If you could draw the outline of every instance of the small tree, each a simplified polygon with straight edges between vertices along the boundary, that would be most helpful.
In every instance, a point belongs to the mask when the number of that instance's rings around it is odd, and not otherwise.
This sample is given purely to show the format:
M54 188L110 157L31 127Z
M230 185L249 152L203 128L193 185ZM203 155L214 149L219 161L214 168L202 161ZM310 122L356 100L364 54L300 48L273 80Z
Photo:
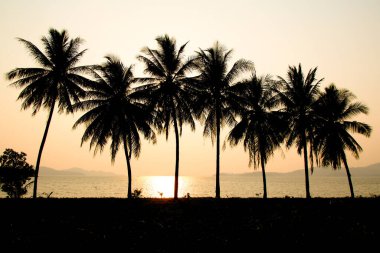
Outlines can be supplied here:
M142 196L142 189L134 189L134 191L132 193L132 198L141 198Z
M6 149L0 157L0 182L1 190L7 194L11 198L20 198L27 193L27 187L31 184L28 182L34 174L34 170L32 165L29 165L26 161L26 155L23 151L19 153L11 149Z

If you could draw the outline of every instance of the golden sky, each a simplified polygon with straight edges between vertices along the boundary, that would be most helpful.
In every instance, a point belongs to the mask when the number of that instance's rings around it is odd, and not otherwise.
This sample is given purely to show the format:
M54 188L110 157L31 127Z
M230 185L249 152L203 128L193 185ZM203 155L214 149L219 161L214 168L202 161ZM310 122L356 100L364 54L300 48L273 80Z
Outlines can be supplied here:
M380 82L380 0L328 0L311 1L297 0L260 1L252 0L192 0L159 0L120 1L114 0L62 0L1 0L0 5L0 29L1 33L0 60L0 153L7 147L27 153L29 163L34 165L48 115L47 111L41 111L35 116L31 117L31 110L20 111L21 102L16 100L20 90L9 86L4 74L16 67L31 67L36 65L24 47L14 38L19 37L28 40L41 47L40 39L51 28L68 30L71 37L82 37L85 41L82 48L89 48L80 64L94 64L103 62L106 54L116 54L126 64L136 64L136 76L141 76L141 64L135 59L143 46L155 47L155 38L166 33L176 38L179 45L189 41L186 52L189 56L197 49L210 47L217 39L228 48L234 49L233 61L242 58L254 61L258 75L267 74L285 76L288 66L302 63L305 72L310 68L318 66L317 78L325 77L322 88L333 82L339 87L349 89L370 108L370 115L356 118L373 126L373 132L370 138L357 137L364 150L359 160L349 157L349 165L354 166L366 166L380 161L378 147L380 140L380 100L379 96ZM115 164L111 165L108 149L94 157L86 142L81 149L80 144L83 128L71 129L73 124L80 114L70 115L59 115L55 112L42 158L42 165L59 169L78 167L86 169L103 170L126 175L126 165L123 152L119 152ZM202 129L199 125L196 131L192 133L186 126L180 141L180 175L211 175L215 173L215 151L210 140L202 137ZM173 134L168 141L162 135L155 146L144 141L140 158L132 160L133 175L174 175L175 143ZM248 166L248 156L241 147L232 149L228 147L221 153L221 172L237 173L252 171ZM284 149L269 160L267 171L284 172L303 168L303 159L293 150ZM222 135L223 140L229 129L225 129Z

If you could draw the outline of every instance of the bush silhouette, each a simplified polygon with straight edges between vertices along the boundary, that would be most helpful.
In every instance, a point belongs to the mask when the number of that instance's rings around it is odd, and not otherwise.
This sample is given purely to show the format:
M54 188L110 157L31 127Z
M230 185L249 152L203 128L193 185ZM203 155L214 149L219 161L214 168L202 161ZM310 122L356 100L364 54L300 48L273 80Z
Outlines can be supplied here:
M6 149L0 157L0 182L1 190L7 194L11 198L20 198L27 193L27 187L33 182L28 182L34 174L34 170L32 165L29 165L26 161L26 154L22 152L19 153L11 149Z

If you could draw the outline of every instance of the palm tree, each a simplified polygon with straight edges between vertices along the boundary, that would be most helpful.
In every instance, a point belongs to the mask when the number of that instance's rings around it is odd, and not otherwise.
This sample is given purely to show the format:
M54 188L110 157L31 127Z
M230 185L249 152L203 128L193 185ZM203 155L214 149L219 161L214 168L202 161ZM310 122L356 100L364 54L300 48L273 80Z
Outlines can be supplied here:
M299 63L298 70L296 66L290 66L287 74L288 76L288 81L281 77L280 78L279 86L276 90L279 98L284 106L284 109L289 118L289 126L290 130L286 142L286 146L289 148L294 143L296 144L299 155L303 152L304 157L305 173L306 198L311 198L309 186L308 155L307 144L312 142L312 127L314 126L315 118L313 111L313 106L319 93L319 84L323 79L318 80L315 78L317 69L318 68L310 69L305 79L301 65ZM310 154L312 154L312 150L310 150Z
M246 71L253 70L253 63L243 59L237 60L229 71L227 64L231 57L232 50L227 50L216 41L213 47L205 50L199 49L197 61L200 74L198 86L199 93L194 104L198 106L197 110L199 116L204 118L204 129L203 133L205 137L210 136L213 143L216 137L216 198L220 198L220 129L226 124L233 126L236 122L234 117L234 113L232 109L236 106L238 102L231 88L242 73Z
M235 91L240 97L242 103L238 109L240 120L234 128L229 132L228 140L231 145L236 145L243 140L244 149L249 151L249 166L253 163L255 169L261 165L262 172L264 193L262 198L267 198L267 193L265 167L270 156L273 155L276 148L280 147L286 127L286 123L284 120L283 113L274 110L277 106L277 102L275 99L271 86L273 82L269 76L262 77L258 77L254 74L250 79L234 86Z
M186 76L195 68L194 59L184 59L183 53L187 43L183 45L177 51L176 44L176 40L167 35L156 37L158 49L151 49L146 47L141 50L143 54L137 57L145 66L144 72L150 76L139 80L146 84L139 88L141 93L144 94L151 107L158 111L159 115L156 119L157 123L161 123L160 132L165 131L166 139L168 138L170 127L173 126L175 131L176 147L175 177L174 184L174 199L178 198L179 157L179 137L182 133L182 127L184 123L188 123L193 131L195 128L195 122L193 117L192 100L192 93L191 84L195 81L194 77Z
M367 124L355 121L347 120L361 113L368 114L368 107L358 102L353 103L352 101L355 97L351 92L345 89L337 89L335 85L331 84L330 86L326 87L324 93L321 94L315 106L315 111L318 116L318 124L316 124L314 135L314 145L318 160L324 166L332 166L333 169L340 169L342 163L344 164L348 179L350 189L351 197L354 198L354 191L351 179L351 175L349 169L345 152L347 150L351 151L355 158L359 158L359 152L363 151L359 144L349 132L356 133L369 137L371 133L371 127Z
M90 80L79 74L84 73L92 70L89 66L76 66L86 50L79 51L79 47L82 42L80 38L69 39L68 33L64 30L60 32L54 29L50 29L47 37L42 37L42 41L44 46L44 53L36 46L32 43L24 39L18 38L19 41L25 45L29 52L41 67L29 68L17 68L6 74L9 80L18 79L10 85L23 89L17 99L23 100L22 109L33 108L33 116L42 108L50 110L37 158L34 180L33 198L37 197L37 186L41 157L56 103L58 106L58 112L73 113L73 103L79 102L80 98L84 97L85 93L83 87L89 86Z
M74 128L81 124L86 124L86 129L82 138L82 144L89 139L90 143L90 150L93 146L95 155L99 149L100 153L110 138L111 140L110 148L111 154L111 162L114 162L117 153L120 145L123 145L127 165L128 175L128 198L132 198L132 193L131 189L132 183L132 173L130 161L132 153L135 157L139 156L141 149L141 142L139 132L142 132L146 139L151 140L155 143L156 137L154 132L151 127L153 116L148 107L140 102L133 92L132 86L135 81L132 71L132 66L126 67L118 58L111 56L106 56L107 62L97 68L100 74L96 76L96 81L87 92L87 99L75 105L75 110L88 110L76 122L73 127Z

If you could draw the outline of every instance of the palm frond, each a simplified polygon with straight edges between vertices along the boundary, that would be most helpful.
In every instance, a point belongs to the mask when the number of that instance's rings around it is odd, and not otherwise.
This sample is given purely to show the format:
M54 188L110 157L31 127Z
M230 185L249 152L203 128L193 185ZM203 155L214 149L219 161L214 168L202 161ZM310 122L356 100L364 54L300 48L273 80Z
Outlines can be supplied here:
M351 104L347 106L346 110L342 113L341 118L342 119L348 119L357 115L362 114L368 114L369 110L369 108L365 105L359 102L355 102L357 103L351 103Z
M232 129L228 135L227 139L231 146L236 146L244 137L248 129L248 122L246 118L243 118L240 122L236 124L236 126Z
M150 59L144 56L141 56L141 55L136 58L147 66L146 67L144 70L144 73L147 74L151 75L155 77L164 77L165 75L164 76L165 71L159 66L158 66Z
M46 68L50 68L54 65L52 63L47 56L46 56L32 43L28 41L21 38L16 38L25 45L34 59L36 59L39 64Z
M253 62L247 60L241 59L234 63L234 64L230 71L227 74L224 79L225 83L231 84L231 83L243 73L249 71L253 71L254 69L254 67Z
M372 128L367 124L361 122L353 121L344 121L343 124L345 129L352 131L354 133L358 133L363 135L366 137L370 137L371 131L372 133Z
M6 74L6 78L9 80L13 80L13 79L17 78L21 79L28 78L41 75L46 75L49 71L46 70L42 68L17 68L11 71ZM14 82L17 83L17 82L18 81Z
M14 86L18 88L21 88L35 82L40 79L44 77L49 72L41 71L30 71L25 77L21 77L16 81L10 84L10 86ZM10 76L14 74L10 72ZM18 70L13 70L16 71ZM13 78L15 77L10 77ZM28 72L27 70L26 72Z
M85 49L77 53L76 52L75 50L76 55L75 53L75 55L71 56L71 54L69 59L68 57L68 61L67 66L70 67L75 66L79 61L84 54L87 50L88 49Z
M189 41L187 42L181 46L177 53L177 57L176 58L177 62L180 62L182 59L183 53L186 46L189 42Z

